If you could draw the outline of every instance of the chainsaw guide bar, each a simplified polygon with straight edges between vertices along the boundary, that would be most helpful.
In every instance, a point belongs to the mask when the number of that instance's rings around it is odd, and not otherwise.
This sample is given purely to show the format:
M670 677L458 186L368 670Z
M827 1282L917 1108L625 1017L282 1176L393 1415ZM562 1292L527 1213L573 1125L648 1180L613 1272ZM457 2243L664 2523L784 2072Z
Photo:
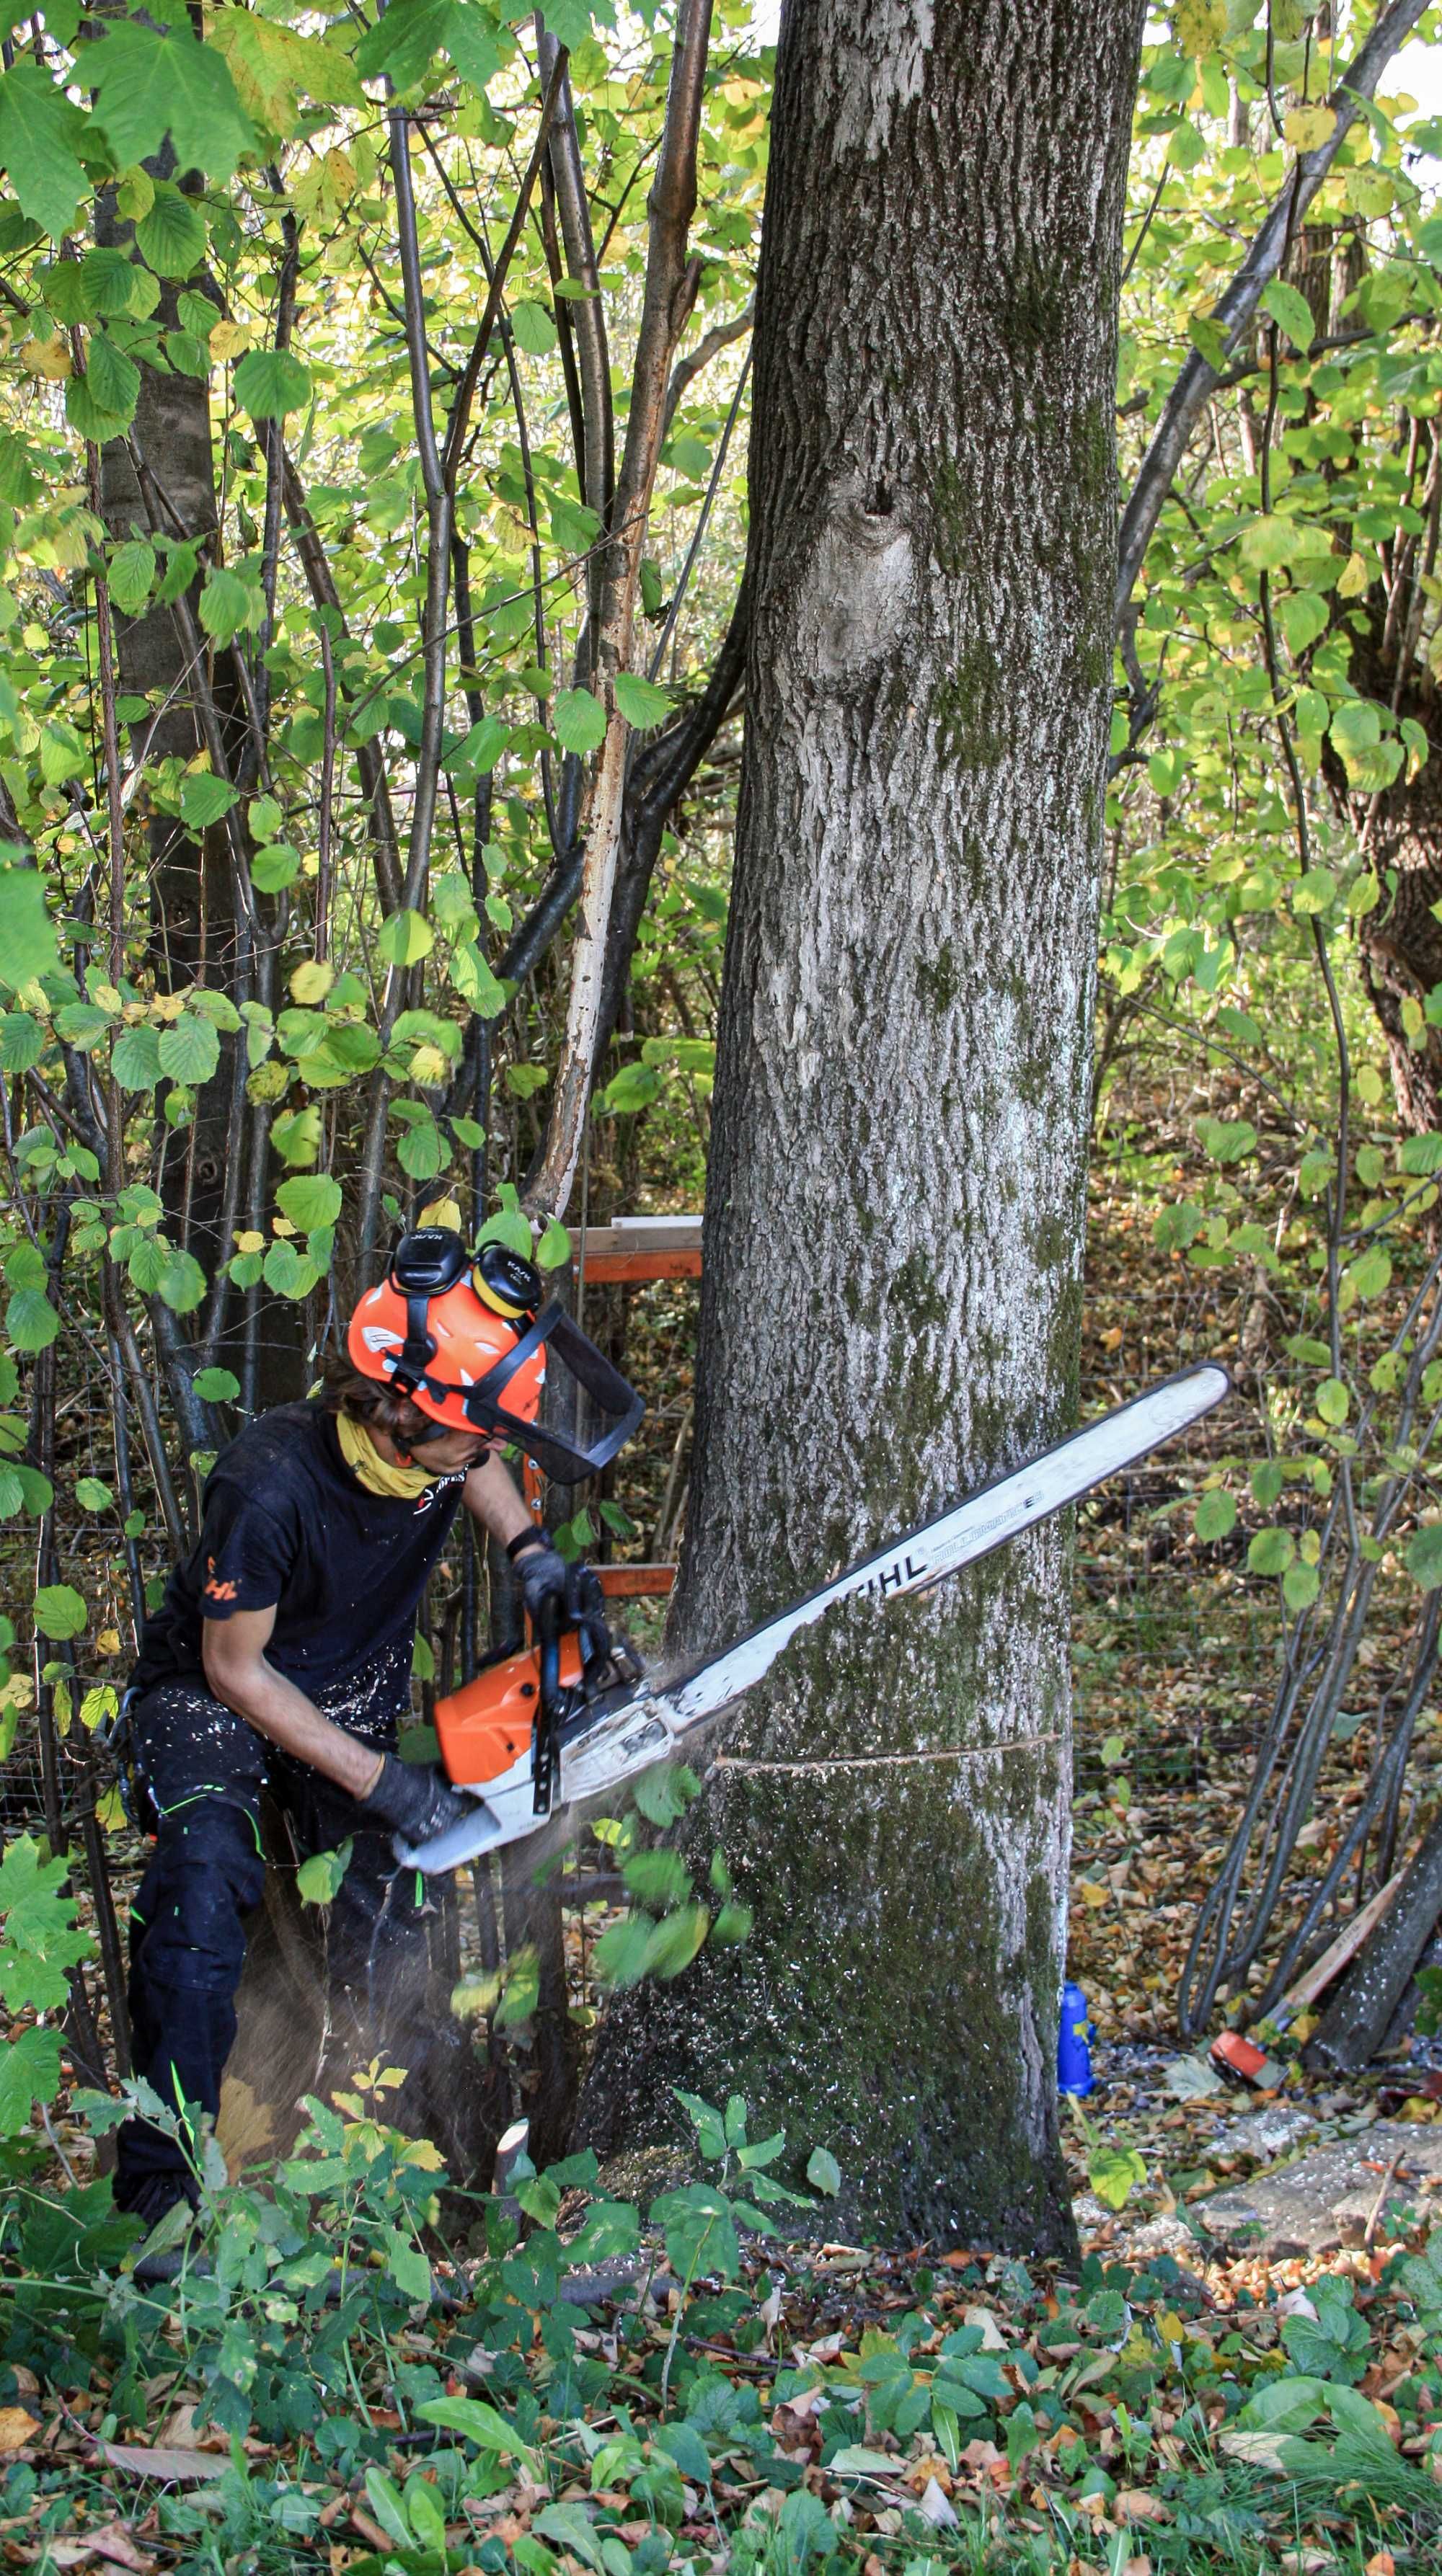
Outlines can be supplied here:
M422 1845L395 1844L399 1860L426 1873L445 1873L537 1830L536 1725L544 1721L548 1758L561 1766L557 1806L589 1800L684 1750L686 1739L762 1679L794 1636L843 1600L868 1595L881 1609L894 1600L923 1593L1080 1498L1208 1413L1232 1390L1227 1369L1211 1361L1178 1373L876 1551L698 1667L662 1685L641 1680L588 1694L587 1671L580 1653L563 1640L560 1697L547 1711L539 1706L541 1656L535 1651L512 1654L435 1708L441 1758L454 1784L477 1797L475 1810L445 1833Z

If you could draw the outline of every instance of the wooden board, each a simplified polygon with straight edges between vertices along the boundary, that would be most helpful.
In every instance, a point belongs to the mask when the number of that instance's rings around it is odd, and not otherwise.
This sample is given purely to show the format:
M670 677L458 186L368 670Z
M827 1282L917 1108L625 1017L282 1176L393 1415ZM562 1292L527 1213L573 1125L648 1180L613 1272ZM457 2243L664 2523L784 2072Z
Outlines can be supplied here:
M702 1236L702 1218L696 1214L622 1217L607 1225L588 1227L582 1239L587 1268L594 1257L613 1255L682 1250L700 1252Z
M674 1563L598 1565L593 1567L603 1594L610 1597L664 1597L670 1593L674 1585L677 1569Z
M638 1284L656 1280L699 1276L703 1267L699 1245L693 1249L680 1247L668 1249L587 1255L584 1275L588 1285L627 1283Z
M1283 1999L1283 2008L1290 2017L1301 2012L1320 1996L1360 1950L1374 1926L1390 1906L1401 1883L1403 1872L1399 1869L1344 1928L1311 1969L1288 1990Z

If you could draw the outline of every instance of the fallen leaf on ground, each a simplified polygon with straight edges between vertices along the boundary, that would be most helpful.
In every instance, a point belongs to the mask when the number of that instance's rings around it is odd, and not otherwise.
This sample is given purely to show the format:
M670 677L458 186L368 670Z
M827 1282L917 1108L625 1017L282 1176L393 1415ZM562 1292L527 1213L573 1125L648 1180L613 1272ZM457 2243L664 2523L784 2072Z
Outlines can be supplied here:
M109 2466L133 2475L171 2482L202 2481L214 2478L217 2473L216 2456L187 2448L120 2444L102 2442L97 2445L99 2455Z

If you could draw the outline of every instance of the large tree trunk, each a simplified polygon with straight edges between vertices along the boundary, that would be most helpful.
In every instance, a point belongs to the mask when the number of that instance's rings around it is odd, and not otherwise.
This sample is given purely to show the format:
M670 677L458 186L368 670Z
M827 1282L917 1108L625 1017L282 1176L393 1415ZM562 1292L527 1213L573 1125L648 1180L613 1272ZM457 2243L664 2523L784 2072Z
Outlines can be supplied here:
M866 1548L1059 1435L1075 1404L1096 919L1115 553L1114 374L1122 189L1142 16L1139 0L954 0L795 0L783 21L758 306L746 743L709 1179L694 1486L675 1640L688 1653L720 1642ZM1053 2252L1074 2245L1057 2136L1055 2062L1068 1848L1068 1534L1053 1523L928 1601L832 1615L745 1704L688 1836L701 1869L718 1841L755 1920L750 1942L615 2005L603 2030L584 2126L606 2147L653 2139L677 2124L671 2086L750 2098L754 2134L784 2124L799 2165L822 2143L845 2173L841 2225Z

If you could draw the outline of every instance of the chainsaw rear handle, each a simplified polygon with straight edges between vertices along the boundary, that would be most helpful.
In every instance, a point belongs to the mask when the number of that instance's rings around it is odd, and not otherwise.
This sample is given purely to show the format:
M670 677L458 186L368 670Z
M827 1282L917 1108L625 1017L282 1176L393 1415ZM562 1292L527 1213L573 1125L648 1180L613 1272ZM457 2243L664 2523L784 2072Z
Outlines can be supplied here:
M539 1703L541 1716L546 1717L558 1714L560 1697L560 1640L562 1623L560 1599L554 1594L548 1594L541 1603L536 1621L537 1639L539 1647Z

